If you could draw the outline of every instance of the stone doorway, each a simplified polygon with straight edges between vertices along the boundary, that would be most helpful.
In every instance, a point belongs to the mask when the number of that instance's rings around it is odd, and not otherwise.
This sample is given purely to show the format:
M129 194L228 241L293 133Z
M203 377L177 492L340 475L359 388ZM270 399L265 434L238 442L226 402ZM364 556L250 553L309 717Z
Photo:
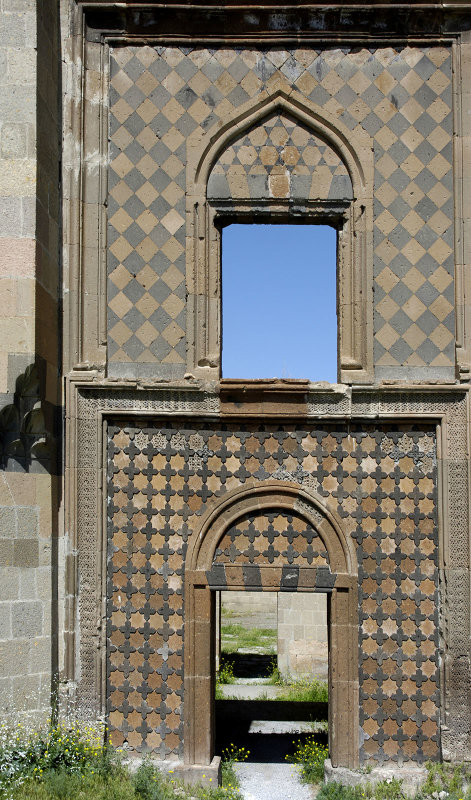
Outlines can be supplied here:
M328 739L328 699L327 694L328 666L327 615L330 610L330 596L329 592L277 591L236 591L216 592L216 632L215 753L221 756L235 747L244 749L247 764L240 767L243 771L262 764L288 767L286 761L301 746L313 738L325 747Z
M357 586L352 557L338 521L332 518L314 496L297 486L286 483L262 482L255 486L240 488L228 493L209 508L189 543L185 582L186 616L187 623L185 657L185 761L188 768L196 773L215 766L215 662L216 592L223 590L329 592L330 608L328 625L331 656L329 667L329 750L333 765L356 767L358 762ZM275 521L281 529L280 518L298 520L314 531L324 549L318 556L319 564L300 567L287 563L266 564L261 556L258 564L244 562L236 553L235 536L249 519L261 530L267 517ZM228 547L232 549L232 562L226 561ZM324 552L327 563L321 564Z

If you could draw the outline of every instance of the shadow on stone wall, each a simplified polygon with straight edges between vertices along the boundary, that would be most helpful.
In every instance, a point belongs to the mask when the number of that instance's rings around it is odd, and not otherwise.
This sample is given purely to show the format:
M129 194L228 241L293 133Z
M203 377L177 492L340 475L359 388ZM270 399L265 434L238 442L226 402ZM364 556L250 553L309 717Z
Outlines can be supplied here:
M37 364L31 364L16 380L13 402L3 407L0 413L0 469L13 471L57 473L57 464L55 438L50 431L56 427L53 408L45 409L41 396L40 370ZM48 415L53 419L47 420Z

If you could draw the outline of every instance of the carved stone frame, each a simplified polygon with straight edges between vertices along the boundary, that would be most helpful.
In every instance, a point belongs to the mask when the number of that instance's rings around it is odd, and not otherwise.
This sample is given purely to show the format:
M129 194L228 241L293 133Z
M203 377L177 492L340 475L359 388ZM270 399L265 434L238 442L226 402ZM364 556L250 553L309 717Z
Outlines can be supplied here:
M317 530L327 550L335 584L331 590L329 624L329 750L333 766L359 767L358 639L356 558L352 543L343 533L341 521L327 509L315 494L294 483L282 481L249 481L211 504L189 540L185 571L185 723L185 764L203 768L210 765L214 756L214 639L215 609L208 577L216 547L225 530L242 515L267 508L295 512ZM265 566L258 568L265 573L261 583L275 591L280 589L280 567ZM302 568L298 590L316 591L316 567ZM230 585L231 589L247 589L246 585Z
M117 415L136 421L143 418L220 419L221 405L217 394L204 391L198 385L167 388L139 389L135 386L101 381L96 374L72 375L67 384L67 413L66 526L70 541L62 601L65 612L65 648L61 678L63 710L70 702L79 716L95 719L105 712L105 606L106 590L104 564L106 542L104 482L105 468L104 439L107 421ZM463 387L404 387L378 389L354 388L350 391L306 390L306 415L281 412L256 415L268 420L291 418L298 424L314 419L347 421L353 419L396 421L437 422L440 593L441 597L441 739L444 758L462 759L471 753L468 730L471 724L469 643L470 613L468 500L469 496L468 391ZM243 408L232 416L244 417ZM226 424L231 415L224 414Z
M187 189L187 214L188 370L203 381L220 379L221 343L220 235L216 222L223 212L232 222L249 214L262 222L268 216L278 216L286 219L328 221L341 210L343 221L340 231L338 254L338 301L339 381L345 383L372 383L374 379L373 360L373 254L372 247L374 168L372 143L369 135L353 133L327 112L311 103L300 94L286 86L273 93L261 92L255 103L250 101L236 110L233 116L218 123L204 137L198 132L188 138ZM207 201L207 183L212 166L220 154L233 139L258 122L274 112L284 113L306 126L333 148L347 168L353 186L353 200L344 204L310 203L300 206L291 201L266 203L262 209L257 201L236 202L230 213L219 204Z

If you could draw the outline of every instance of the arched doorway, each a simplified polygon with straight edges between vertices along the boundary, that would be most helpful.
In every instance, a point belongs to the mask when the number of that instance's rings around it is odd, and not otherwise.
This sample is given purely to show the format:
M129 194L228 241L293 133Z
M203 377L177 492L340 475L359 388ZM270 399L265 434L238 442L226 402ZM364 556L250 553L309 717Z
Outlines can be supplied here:
M214 755L214 660L215 592L222 589L233 589L253 591L327 591L330 595L329 635L330 645L329 674L329 753L334 766L357 767L359 762L358 724L358 629L356 559L350 543L343 531L339 519L326 509L319 497L296 484L288 482L266 481L242 486L220 497L206 512L189 540L185 576L185 615L186 623L185 646L185 761L188 766L209 766ZM231 564L215 556L219 544L228 531L244 516L254 512L260 516L268 509L290 514L302 519L315 530L326 552L326 565L280 563L255 556L251 563L235 558Z

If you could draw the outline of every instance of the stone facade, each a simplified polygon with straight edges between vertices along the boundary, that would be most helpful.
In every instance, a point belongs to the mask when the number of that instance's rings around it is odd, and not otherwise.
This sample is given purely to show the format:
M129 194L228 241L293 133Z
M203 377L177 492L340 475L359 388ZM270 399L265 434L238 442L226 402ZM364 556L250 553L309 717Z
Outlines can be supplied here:
M59 102L60 68L59 19L53 4L11 0L2 4L0 44L0 293L2 300L0 327L0 688L3 715L50 716L51 700L57 686L57 593L57 548L58 512L61 484L57 443L60 421L59 343L60 261L60 182L61 114Z
M261 426L245 423L242 430L225 431L193 425L188 432L182 427L110 428L109 587L109 716L114 742L158 751L161 756L182 755L183 619L183 586L185 544L195 525L193 519L213 497L256 479L262 482L276 476L281 467L294 474L299 470L301 487L317 482L317 492L342 519L342 527L357 544L360 626L360 721L366 740L363 746L367 758L411 760L438 757L438 580L435 437L433 429L359 427L292 430L287 426ZM264 567L275 566L282 586L296 590L306 566L318 568L317 586L332 590L336 579L322 535L299 516L275 509L243 515L229 527L215 550L207 584L222 589L241 585L271 589L273 572ZM405 718L403 704L411 705L410 716L421 718L421 724Z
M218 773L214 742L215 596L218 590L321 594L329 610L330 755L334 767L471 758L469 483L469 372L470 368L469 187L471 11L468 7L293 5L221 5L124 4L62 0L61 5L2 0L1 254L2 308L0 347L1 664L2 700L6 712L44 711L53 703L81 718L108 719L114 742L175 761L189 779ZM328 222L338 230L339 382L330 386L302 381L233 381L221 378L220 230L223 225L238 222Z

